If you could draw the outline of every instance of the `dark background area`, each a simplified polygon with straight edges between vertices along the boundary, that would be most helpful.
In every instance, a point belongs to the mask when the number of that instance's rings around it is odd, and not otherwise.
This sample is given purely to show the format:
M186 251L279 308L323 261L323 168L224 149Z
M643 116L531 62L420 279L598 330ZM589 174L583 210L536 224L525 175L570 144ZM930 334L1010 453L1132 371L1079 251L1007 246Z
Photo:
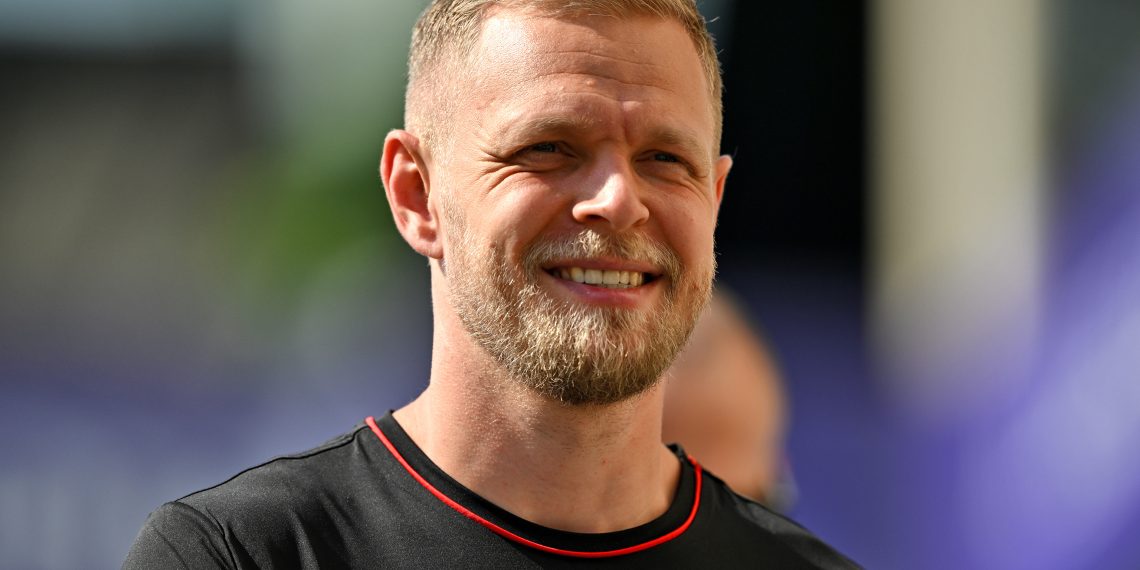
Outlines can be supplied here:
M867 135L864 119L867 68L864 2L807 1L770 4L742 2L735 5L729 42L722 49L725 90L725 123L722 151L736 157L718 228L719 248L727 265L740 258L742 264L765 263L776 264L823 263L845 269L858 279L864 259L865 148Z

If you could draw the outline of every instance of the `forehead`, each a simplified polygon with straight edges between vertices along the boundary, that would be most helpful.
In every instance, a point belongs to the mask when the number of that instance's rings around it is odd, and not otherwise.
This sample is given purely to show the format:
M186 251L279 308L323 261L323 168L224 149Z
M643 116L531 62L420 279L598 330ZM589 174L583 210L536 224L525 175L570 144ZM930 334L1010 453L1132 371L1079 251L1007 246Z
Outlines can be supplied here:
M653 117L647 113L668 111L668 118L688 130L712 132L713 114L706 78L697 52L684 28L675 21L647 16L556 18L499 9L486 17L469 72L472 79L469 95L473 107L480 113L527 115L537 111L571 111L582 124L592 121L608 124L610 118L594 112L600 107L619 105L626 111L642 109L645 121Z

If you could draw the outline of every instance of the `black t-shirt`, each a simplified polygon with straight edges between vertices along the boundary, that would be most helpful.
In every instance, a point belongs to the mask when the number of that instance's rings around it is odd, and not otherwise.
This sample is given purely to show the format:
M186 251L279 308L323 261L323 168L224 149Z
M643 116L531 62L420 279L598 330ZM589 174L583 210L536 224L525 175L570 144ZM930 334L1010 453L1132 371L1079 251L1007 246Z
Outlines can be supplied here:
M475 495L435 466L389 414L375 422L367 422L311 451L280 458L242 472L224 483L164 505L149 516L125 562L124 568L557 568L569 567L738 568L854 568L858 567L798 525L733 492L674 448L683 466L677 493L668 511L644 525L612 533L586 534L549 529L520 518Z

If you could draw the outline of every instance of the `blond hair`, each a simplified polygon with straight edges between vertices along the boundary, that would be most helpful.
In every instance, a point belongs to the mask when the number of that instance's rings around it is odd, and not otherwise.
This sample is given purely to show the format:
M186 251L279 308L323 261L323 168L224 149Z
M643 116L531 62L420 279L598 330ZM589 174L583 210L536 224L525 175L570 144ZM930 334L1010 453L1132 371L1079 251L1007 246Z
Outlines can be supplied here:
M712 103L715 139L719 143L722 124L722 81L714 41L694 0L434 0L421 16L414 27L409 55L405 116L405 126L422 139L429 149L437 148L446 128L445 124L452 113L458 87L453 77L468 60L480 37L482 23L491 7L510 9L530 9L556 18L595 15L619 17L646 15L675 21L681 24L691 39L702 64Z

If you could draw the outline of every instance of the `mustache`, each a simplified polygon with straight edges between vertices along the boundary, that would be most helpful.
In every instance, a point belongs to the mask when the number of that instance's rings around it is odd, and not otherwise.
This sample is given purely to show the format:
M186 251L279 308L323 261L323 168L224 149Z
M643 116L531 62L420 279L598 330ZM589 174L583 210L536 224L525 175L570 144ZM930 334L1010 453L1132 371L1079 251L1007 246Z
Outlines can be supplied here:
M616 235L602 233L592 229L584 229L575 235L541 241L530 246L524 257L524 265L529 273L539 270L543 265L555 260L598 257L609 257L650 264L658 268L667 277L675 281L681 273L682 265L679 257L671 248L660 242L642 234Z

